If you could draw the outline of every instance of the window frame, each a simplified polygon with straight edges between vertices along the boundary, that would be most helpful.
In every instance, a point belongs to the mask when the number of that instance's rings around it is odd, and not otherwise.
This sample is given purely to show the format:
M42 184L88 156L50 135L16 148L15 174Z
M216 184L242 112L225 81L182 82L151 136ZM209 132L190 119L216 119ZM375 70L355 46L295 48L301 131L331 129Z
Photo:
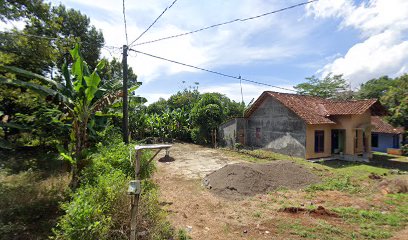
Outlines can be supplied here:
M314 152L317 153L323 153L325 150L325 142L324 144L325 138L325 131L323 130L315 130L314 137L315 140L314 145Z

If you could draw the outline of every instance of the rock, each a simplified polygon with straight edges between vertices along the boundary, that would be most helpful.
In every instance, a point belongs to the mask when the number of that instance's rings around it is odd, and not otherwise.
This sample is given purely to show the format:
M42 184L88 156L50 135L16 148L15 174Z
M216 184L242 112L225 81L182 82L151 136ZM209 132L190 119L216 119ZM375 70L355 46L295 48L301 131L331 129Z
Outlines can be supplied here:
M244 231L243 229L243 233L246 233L244 234L248 233L248 230L245 229Z
M269 234L270 232L269 231L265 231L265 234Z
M191 226L187 226L186 229L187 232L190 233L192 232L193 227Z

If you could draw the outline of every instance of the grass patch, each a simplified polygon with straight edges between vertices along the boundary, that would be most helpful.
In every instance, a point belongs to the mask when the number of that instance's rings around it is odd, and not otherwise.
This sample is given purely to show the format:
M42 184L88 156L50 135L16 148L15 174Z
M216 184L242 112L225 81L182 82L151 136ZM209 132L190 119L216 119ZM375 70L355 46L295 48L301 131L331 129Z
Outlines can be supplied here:
M352 193L356 193L360 191L360 189L357 185L352 183L349 176L342 176L344 177L333 178L329 178L324 181L321 183L314 184L305 189L307 192L326 191L330 191L334 190L347 192Z
M30 239L45 239L48 237L56 223L56 219L63 213L59 208L59 202L64 200L67 196L69 191L68 187L69 179L68 174L54 175L44 178L41 173L32 171L22 172L18 174L14 174L10 175L3 171L0 174L0 239Z
M391 237L393 232L403 228L408 221L408 206L407 202L399 204L395 210L391 211L382 211L378 209L358 209L350 207L344 207L331 209L337 213L347 222L353 224L358 224L360 228L359 234L369 239L379 239ZM404 198L407 196L397 196L397 199ZM393 202L393 195L389 201Z
M298 236L302 238L311 239L325 239L329 240L334 239L353 239L352 234L348 233L342 229L327 222L323 220L319 220L314 223L309 224L305 225L299 220L290 221L286 219L278 221L277 227L280 234L288 233Z

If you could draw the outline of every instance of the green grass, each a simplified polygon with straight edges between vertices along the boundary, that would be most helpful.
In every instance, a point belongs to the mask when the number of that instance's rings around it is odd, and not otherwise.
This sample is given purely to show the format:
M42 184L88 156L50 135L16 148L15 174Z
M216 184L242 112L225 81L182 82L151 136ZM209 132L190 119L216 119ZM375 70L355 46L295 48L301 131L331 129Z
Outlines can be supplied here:
M328 178L321 183L311 185L305 190L308 192L322 191L335 190L347 192L352 193L356 193L360 191L360 189L358 185L352 183L349 176L342 176L344 177L332 178Z
M360 228L359 234L368 239L380 239L392 237L392 233L401 229L405 226L408 221L408 194L390 194L385 201L386 204L393 206L392 210L388 211L379 208L367 209L359 209L351 207L343 207L331 209L337 213L348 223L353 224L357 224Z
M282 219L277 222L277 229L278 233L283 234L287 233L307 239L325 239L329 240L334 239L352 239L352 233L348 233L343 229L333 225L323 220L318 220L314 223L308 224L307 225L303 223L299 220L289 220L285 219L285 220Z
M312 220L312 222L306 224L300 220L294 221L292 219L282 218L277 221L277 227L278 233L284 236L288 233L291 235L308 239L383 239L391 237L394 233L404 228L408 222L408 194L401 193L399 194L388 194L379 201L362 206L355 207L352 205L334 205L341 207L332 208L325 206L328 209L340 215L341 223L336 220L336 224L317 219ZM385 179L391 179L394 177L390 174L390 170L397 169L404 172L408 166L408 157L392 156L381 153L374 153L374 159L369 163L364 163L340 161L329 161L318 163L312 163L300 158L292 157L263 150L242 150L239 152L235 152L227 151L235 156L247 161L257 163L263 163L278 160L288 160L307 167L310 171L318 175L322 178L322 182L310 186L306 188L306 198L310 197L312 199L321 192L328 191L340 191L346 193L352 198L358 198L358 201L366 201L370 203L380 194L378 186L379 181L370 179L368 175L373 174L378 175ZM293 204L286 201L281 200L276 202L282 206L294 206ZM254 217L258 216L255 211ZM284 191L284 189L279 189L279 191Z

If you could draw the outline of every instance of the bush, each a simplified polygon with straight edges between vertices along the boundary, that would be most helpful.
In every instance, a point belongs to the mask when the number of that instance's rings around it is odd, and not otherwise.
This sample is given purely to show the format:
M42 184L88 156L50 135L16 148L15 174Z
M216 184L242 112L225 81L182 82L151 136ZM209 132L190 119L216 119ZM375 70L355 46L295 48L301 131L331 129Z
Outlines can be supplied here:
M129 154L134 155L131 145L125 145L117 138L111 140L108 145L98 144L96 153L90 156L91 163L85 168L81 177L81 186L73 196L71 201L62 204L62 208L66 213L59 221L54 231L54 239L128 239L130 230L129 227L130 213L129 209L130 203L130 198L127 194L128 182L134 178L134 167L129 158ZM154 163L147 164L152 153L147 152L142 155L141 164L142 192L140 200L137 232L145 232L144 236L138 239L168 239L173 237L174 231L170 224L165 219L165 212L160 208L158 200L158 190L156 185L149 180L155 168Z
M121 196L125 194L127 184L128 180L124 174L119 170L118 170L109 174L105 174L98 177L95 185L87 184L79 188L73 196L72 201L62 204L62 208L66 213L59 221L57 228L54 232L56 236L55 239L107 239L111 228L114 224L112 217L113 213L120 210L120 209L115 208L115 204Z
M408 144L405 144L401 147L402 153L404 156L408 156Z

